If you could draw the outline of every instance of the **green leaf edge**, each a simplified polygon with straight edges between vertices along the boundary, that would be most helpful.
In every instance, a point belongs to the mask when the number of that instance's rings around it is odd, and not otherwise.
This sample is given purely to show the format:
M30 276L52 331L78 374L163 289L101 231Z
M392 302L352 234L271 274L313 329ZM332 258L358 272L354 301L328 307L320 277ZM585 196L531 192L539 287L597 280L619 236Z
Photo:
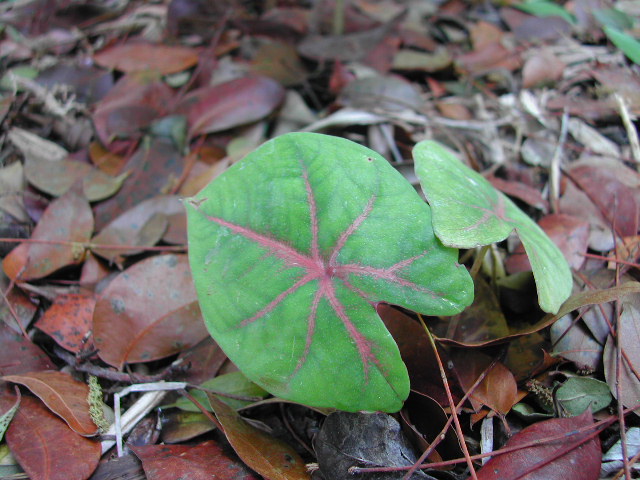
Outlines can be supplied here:
M504 240L513 229L521 240L530 261L538 293L540 307L546 312L555 314L570 295L573 283L570 269L563 254L539 226L504 194L496 189L481 175L465 165L452 153L439 143L432 140L418 142L412 151L415 164L415 172L419 180L427 201L429 201L429 193L424 180L427 174L425 163L431 160L449 162L461 174L477 183L481 187L491 191L504 202L505 209L512 217L515 213L517 218L511 218L511 222L501 221L489 242L466 242L450 237L442 231L440 223L440 207L430 203L432 210L434 231L443 244L460 248L473 248ZM544 249L560 272L560 278L556 278L546 274L544 266L532 255L539 249ZM533 246L537 241L537 249Z
M603 29L609 40L627 56L632 61L636 64L640 65L640 43L637 39L618 29L604 25Z

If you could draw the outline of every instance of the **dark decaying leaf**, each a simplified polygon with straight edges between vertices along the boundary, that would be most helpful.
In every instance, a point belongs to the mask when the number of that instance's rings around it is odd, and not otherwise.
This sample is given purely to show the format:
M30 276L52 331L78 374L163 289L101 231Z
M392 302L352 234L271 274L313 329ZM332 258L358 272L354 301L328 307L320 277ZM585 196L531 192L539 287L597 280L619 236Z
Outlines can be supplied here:
M155 120L163 116L172 101L174 93L170 87L163 82L155 80L149 75L124 75L110 91L97 105L92 118L98 138L109 151L116 153L123 153L131 148L131 140L135 141L140 138L144 130Z
M77 353L87 347L88 335L91 329L94 309L96 301L95 296L84 294L71 294L57 295L54 302L38 320L35 325L39 329L53 338L59 345L68 350Z
M447 397L443 385L436 358L425 331L418 321L411 318L397 309L385 304L379 304L376 309L384 323L398 345L403 360L407 367L412 390L428 396L443 404L447 404ZM445 364L449 360L447 350L439 348L438 353ZM455 381L450 377L449 382Z
M250 468L266 478L273 480L306 480L310 478L303 460L291 446L246 422L235 410L220 400L214 395L208 393L208 398L217 418L224 429L225 435L237 454Z
M94 314L94 341L101 359L120 369L125 363L146 362L174 354L197 343L208 335L203 324L186 256L182 255L160 255L139 262L123 272L109 284L96 304Z
M37 309L37 305L33 302L30 299L24 292L17 288L8 289L10 282L2 269L0 269L0 288L5 293L6 299L0 302L0 319L4 319L4 322L17 332L21 332L20 324L24 329L30 323ZM14 316L15 313L17 320Z
M497 362L486 374L484 378L476 387L470 395L469 400L476 412L483 405L502 415L506 415L517 401L517 385L513 374L501 362ZM456 349L451 356L462 387L466 392L470 389L479 377L491 364L491 357L476 350Z
M640 209L633 191L621 181L608 169L586 166L578 166L569 171L570 178L582 189L598 208L601 214L605 216L609 226L615 226L617 233L622 236L636 235L640 221Z
M305 38L298 46L298 50L301 55L305 57L320 61L327 60L354 61L362 60L377 45L382 42L393 26L392 21L384 25L368 31L351 33L343 35L327 36L315 35L311 35Z
M124 255L132 255L141 251L130 248L117 249L116 246L131 247L138 246L142 247L155 245L163 236L167 230L170 216L177 215L184 217L184 207L177 196L169 195L159 195L143 201L123 213L108 224L92 239L92 243L97 245L91 250L96 254L111 261L122 263ZM100 248L100 245L108 245L110 248ZM187 243L185 238L183 243Z
M472 304L458 315L445 321L435 321L431 322L434 333L441 341L466 346L478 346L498 342L512 334L495 292L482 277L477 277L474 283L474 300Z
M351 480L355 477L349 471L349 467L400 467L412 465L416 458L414 451L402 432L399 423L391 416L381 413L359 413L337 412L328 416L314 442L314 449L316 453L320 470L325 479L338 480ZM365 476L371 480L390 480L403 478L405 472L370 473ZM411 478L426 479L430 477L421 472L416 472Z
M196 50L186 47L144 43L127 43L106 48L94 55L94 59L97 64L108 68L122 71L127 73L145 71L154 71L165 75L178 72L194 66L198 61L198 55Z
M258 120L268 115L281 103L284 98L285 91L277 82L267 77L257 76L249 76L221 84L196 90L186 95L176 107L176 112L187 116L190 136L215 132L235 127Z
M178 479L201 480L219 479L232 480L258 480L257 476L249 471L242 463L235 460L225 453L223 449L213 441L210 440L196 445L148 445L131 448L141 460L148 480L174 480Z
M640 364L640 311L629 302L625 302L622 313L617 324L617 345L612 336L608 337L603 356L605 377L613 395L626 407L631 408L640 404L640 381L635 374ZM634 368L630 368L624 357L620 359L621 368L618 377L617 366L618 349L622 349ZM636 414L640 415L636 409Z
M72 431L63 421L53 414L38 400L31 397L23 396L20 406L6 434L6 439L12 454L32 480L86 480L97 467L101 454L101 447L98 441L83 437ZM4 394L0 399L0 411L4 411L14 403L15 398Z
M20 375L11 375L2 377L3 380L20 384L28 388L46 404L49 409L58 415L77 433L84 436L90 436L97 433L97 427L93 422L89 414L89 405L87 401L89 390L87 385L72 378L69 374L56 371L41 371L25 373Z
M482 468L478 473L478 480L596 480L600 477L601 451L599 437L591 431L575 434L575 430L593 424L590 411L588 411L578 417L553 419L535 423L515 435L506 443L505 447L513 447L531 442L540 442L536 445L493 457ZM551 442L545 441L548 437L562 437Z
M65 266L81 263L84 256L84 245L90 238L94 224L90 207L86 199L70 191L50 204L42 216L31 237L34 243L23 243L11 251L3 261L3 267L7 276L14 279L18 277L22 281L41 278L50 274Z
M0 322L0 351L0 374L5 375L16 375L32 371L50 370L56 368L55 365L41 349L20 333L12 329L3 322Z
M129 174L117 194L107 200L100 203L94 207L96 223L96 230L100 231L113 220L126 211L136 206L143 201L163 193L169 193L174 186L174 182L180 177L184 165L180 153L172 142L164 139L154 138L149 145L142 145L128 161L123 168Z
M47 88L53 88L54 86L65 85L70 86L73 90L78 101L91 104L105 96L114 85L113 74L102 69L93 66L75 65L70 65L62 63L58 63L53 66L44 70L38 74L36 81L41 85Z
M552 325L550 331L551 339L554 345L553 353L565 359L573 362L580 368L594 371L598 370L602 363L603 346L594 339L587 328L580 322L575 324L572 320L571 316L563 316Z
M375 311L374 305L383 301L430 314L449 315L461 311L471 300L472 282L465 268L456 263L457 250L445 248L433 235L429 209L412 187L379 154L345 139L306 133L292 133L269 141L230 168L187 203L189 228L189 257L204 316L210 332L229 357L247 377L271 393L303 404L347 410L399 410L409 391L408 376L397 347Z

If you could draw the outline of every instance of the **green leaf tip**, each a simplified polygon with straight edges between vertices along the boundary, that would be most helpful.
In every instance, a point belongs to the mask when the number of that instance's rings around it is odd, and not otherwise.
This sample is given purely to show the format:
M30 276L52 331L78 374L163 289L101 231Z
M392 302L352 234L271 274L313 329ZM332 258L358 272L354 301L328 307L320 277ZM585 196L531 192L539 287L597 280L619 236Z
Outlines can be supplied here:
M572 288L572 278L570 269L562 253L538 225L507 197L492 186L483 176L466 166L453 154L436 141L427 140L418 143L413 150L416 174L432 210L434 231L443 244L459 248L472 248L504 240L514 229L520 238L530 261L537 288L540 307L546 312L555 313L569 296Z
M345 139L312 133L293 133L280 136L262 145L213 181L185 204L187 209L190 264L203 315L209 331L230 358L248 378L274 395L306 405L352 411L399 411L409 392L409 378L396 344L376 312L375 306L382 301L427 314L452 315L464 309L473 299L473 285L467 270L457 263L457 250L443 246L433 233L430 208L405 179L376 152Z

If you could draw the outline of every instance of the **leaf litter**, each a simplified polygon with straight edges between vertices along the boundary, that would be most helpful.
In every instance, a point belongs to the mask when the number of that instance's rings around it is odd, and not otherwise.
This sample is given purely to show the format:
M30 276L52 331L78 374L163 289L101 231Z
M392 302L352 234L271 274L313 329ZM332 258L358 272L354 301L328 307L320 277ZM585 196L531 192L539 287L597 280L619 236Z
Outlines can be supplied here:
M140 433L150 444L132 447L149 479L191 475L237 478L288 478L348 478L350 466L363 478L403 478L412 460L429 451L426 475L483 478L632 478L636 441L640 359L637 355L640 153L633 121L640 109L637 43L630 34L638 14L624 1L590 8L575 2L445 3L357 0L341 2L216 2L174 0L153 4L129 0L123 10L114 4L69 5L36 0L2 4L0 50L7 69L0 82L0 116L5 140L0 167L0 243L2 255L0 349L1 414L18 405L10 381L22 385L22 399L4 437L13 457L31 478L89 479L100 458L99 440L81 437L94 433L85 396L90 375L96 375L105 391L93 394L112 405L114 393L131 384L173 380L221 387L211 406L224 425L224 437L205 414L166 407L166 423L158 424L167 445L154 445L153 428L141 423ZM354 140L379 152L417 187L410 149L424 140L438 140L506 195L551 238L561 253L544 248L551 262L530 261L539 241L527 241L524 220L509 224L485 251L466 243L459 259L474 274L475 302L456 317L425 317L439 345L434 353L410 303L375 301L375 311L390 332L407 367L412 392L400 412L404 433L393 430L406 450L399 456L359 457L319 447L332 419L322 411L267 397L255 383L223 383L241 374L205 331L186 259L185 216L177 194L191 195L271 136L307 129ZM572 292L543 288L543 311L538 307L531 266L537 283L559 266L555 254L566 257L574 280ZM345 437L389 416L353 413ZM448 429L442 444L437 429L445 427L453 414L466 421L463 439ZM493 215L513 220L512 210L474 204L483 222ZM376 443L369 434L353 437L354 451L366 452ZM400 235L394 217L381 222L375 234ZM600 471L602 450L596 431L604 445L620 447ZM441 381L436 355L444 362L453 406ZM278 170L275 165L247 184L249 191ZM492 442L480 427L497 415ZM123 466L106 455L100 473ZM248 363L265 346L263 340L246 353ZM384 434L381 446L392 448L391 434ZM459 442L466 442L470 457L465 462ZM123 467L143 474L136 460ZM420 175L422 183L436 178L434 171ZM510 230L524 235L524 249ZM223 197L243 193L240 185ZM343 4L343 23L335 12ZM482 466L481 455L494 457Z

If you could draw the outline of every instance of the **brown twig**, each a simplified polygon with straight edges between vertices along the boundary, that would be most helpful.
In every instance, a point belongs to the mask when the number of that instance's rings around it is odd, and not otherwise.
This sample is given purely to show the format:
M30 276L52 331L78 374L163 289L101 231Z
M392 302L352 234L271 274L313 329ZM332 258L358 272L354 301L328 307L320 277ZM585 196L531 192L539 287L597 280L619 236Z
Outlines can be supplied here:
M420 458L414 462L413 468L408 471L403 478L403 480L409 480L411 476L429 456L444 439L447 431L450 427L453 421L453 413L447 421L439 433L432 442L422 454ZM458 411L466 401L497 363L498 359L494 358L489 366L481 373L456 406L454 411Z
M435 342L431 333L427 327L422 316L419 313L418 316L428 338L435 355L438 366L449 404L452 410L452 416L455 427L461 446L463 453L468 465L472 479L477 480L476 472L465 441L464 436L457 413L457 412L449 386L445 370L438 352Z

